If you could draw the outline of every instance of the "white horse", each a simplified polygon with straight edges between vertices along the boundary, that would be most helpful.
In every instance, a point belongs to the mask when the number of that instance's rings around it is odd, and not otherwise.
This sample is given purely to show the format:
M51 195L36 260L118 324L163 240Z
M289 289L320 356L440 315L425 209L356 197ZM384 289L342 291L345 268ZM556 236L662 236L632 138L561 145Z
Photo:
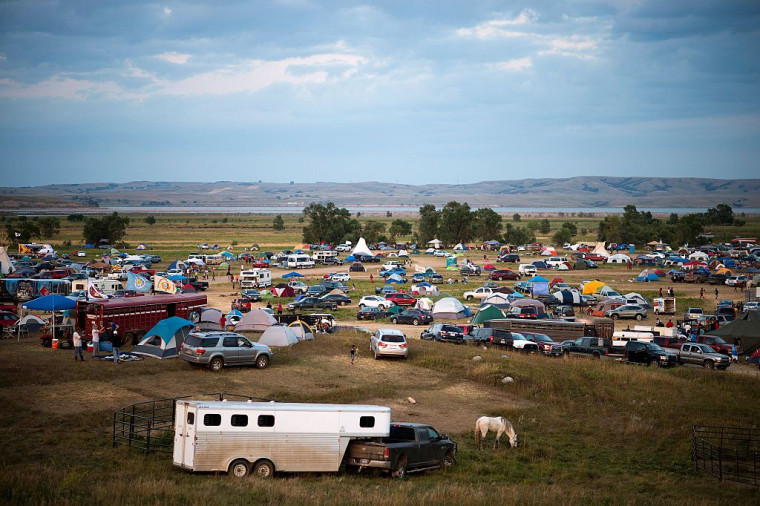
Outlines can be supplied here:
M483 416L476 421L475 432L475 439L479 450L482 450L482 443L485 439L489 431L496 432L494 443L494 450L498 447L499 440L505 432L509 439L510 447L517 448L517 435L511 423L503 417L489 417Z

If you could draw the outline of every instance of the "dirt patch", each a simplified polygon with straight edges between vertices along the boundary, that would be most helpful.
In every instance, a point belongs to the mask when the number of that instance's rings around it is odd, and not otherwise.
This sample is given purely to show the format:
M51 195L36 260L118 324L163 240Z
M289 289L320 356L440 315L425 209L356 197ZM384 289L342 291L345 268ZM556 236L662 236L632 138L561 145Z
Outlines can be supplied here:
M16 387L2 390L2 394L12 398L24 398L34 410L62 415L110 410L118 406L122 406L149 399L142 395L111 383L99 381L76 381L55 385Z

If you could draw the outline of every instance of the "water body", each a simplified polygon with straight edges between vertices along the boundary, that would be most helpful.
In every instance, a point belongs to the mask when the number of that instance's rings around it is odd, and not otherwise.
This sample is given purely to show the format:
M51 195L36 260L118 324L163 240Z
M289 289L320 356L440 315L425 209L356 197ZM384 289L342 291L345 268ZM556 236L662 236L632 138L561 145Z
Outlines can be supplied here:
M68 214L72 213L93 214L100 214L114 212L124 213L173 214L300 214L304 206L287 205L283 206L244 206L240 207L218 206L168 206L148 207L136 206L85 208L31 208L6 211L11 213L28 215L45 214ZM614 214L622 214L622 207L491 207L496 212L502 214L520 213L524 214L555 215L559 213L570 214L576 214L581 213L599 215ZM374 214L383 214L387 212L405 214L418 212L419 206L339 206L346 207L351 213ZM707 208L674 208L636 207L640 211L649 211L657 215L667 215L675 213L680 215L707 211ZM760 208L734 208L734 213L760 214Z

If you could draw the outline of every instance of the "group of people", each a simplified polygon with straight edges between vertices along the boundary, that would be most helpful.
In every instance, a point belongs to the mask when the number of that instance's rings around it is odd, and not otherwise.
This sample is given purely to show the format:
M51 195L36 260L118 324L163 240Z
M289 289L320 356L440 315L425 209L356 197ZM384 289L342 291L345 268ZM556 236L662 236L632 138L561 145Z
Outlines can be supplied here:
M119 326L116 322L112 322L109 328L107 337L112 346L113 360L114 364L120 364L120 348L123 344L119 330ZM84 338L85 332L80 327L76 327L72 335L73 348L74 352L74 360L84 361L83 343L85 342ZM107 329L101 324L97 324L92 327L91 339L93 356L99 356L101 336L105 335Z

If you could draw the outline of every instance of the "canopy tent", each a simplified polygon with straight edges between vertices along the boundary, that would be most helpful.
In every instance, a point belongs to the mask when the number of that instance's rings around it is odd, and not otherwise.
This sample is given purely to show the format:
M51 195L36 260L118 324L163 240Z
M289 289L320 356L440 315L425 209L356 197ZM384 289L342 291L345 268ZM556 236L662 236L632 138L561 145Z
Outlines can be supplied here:
M55 337L55 311L61 311L73 309L76 307L76 301L57 294L49 294L35 299L23 305L23 309L45 311L53 313L52 324L52 333Z
M250 331L251 332L264 332L270 327L277 324L277 320L269 313L260 309L254 309L244 315L234 328L236 332Z
M438 249L441 247L442 243L441 241L437 239L434 239L426 243L434 248Z
M504 318L505 316L502 310L492 305L488 305L481 308L477 313L471 320L471 323L476 324L480 324L491 320Z
M541 276L536 275L528 280L527 279L528 282L537 283L535 282L542 283L547 283L550 281L549 280Z
M357 255L370 256L374 256L368 247L364 238L362 236L358 241L351 253L352 256L356 257Z
M688 256L688 259L691 260L705 261L705 262L709 259L709 255L707 253L700 251L695 251Z
M639 282L649 282L658 281L659 277L656 273L649 270L645 269L634 279Z
M184 282L189 280L189 278L185 276L179 274L175 274L167 277L168 280L173 281L177 281Z
M576 291L568 290L561 290L553 293L553 297L558 300L561 304L578 305L583 305L583 299L580 294Z
M299 342L298 338L290 328L284 325L273 325L264 331L258 342L271 347L283 347L290 346Z
M606 262L611 263L626 264L631 262L631 258L627 255L623 254L616 254L608 257Z
M288 327L296 336L299 341L312 340L314 339L314 335L311 327L305 322L301 320L297 320L290 323Z
M694 270L707 267L707 264L705 263L694 260L689 261L683 264L683 268L686 270Z
M5 248L5 247L0 246L0 271L3 275L7 275L11 273L15 270Z
M604 242L597 242L595 247L592 253L596 255L602 256L606 258L610 257L610 253L606 250Z
M453 297L444 297L436 302L433 307L432 311L434 319L457 319L466 317L470 315L470 311L460 301Z
M415 308L425 310L431 310L433 306L433 302L431 299L423 297L418 299L415 305Z
M304 276L303 274L293 271L282 276L283 279L298 278L303 278Z
M760 312L756 311L747 311L737 319L713 331L709 332L709 335L721 337L729 343L736 344L738 338L741 342L742 353L750 354L760 346Z
M193 323L188 320L175 316L160 321L146 333L142 340L135 347L132 352L140 355L151 356L159 359L172 358L177 357L185 338L191 331L193 327Z
M582 294L584 295L597 293L596 292L600 289L606 285L602 282L597 280L588 282L583 285Z

